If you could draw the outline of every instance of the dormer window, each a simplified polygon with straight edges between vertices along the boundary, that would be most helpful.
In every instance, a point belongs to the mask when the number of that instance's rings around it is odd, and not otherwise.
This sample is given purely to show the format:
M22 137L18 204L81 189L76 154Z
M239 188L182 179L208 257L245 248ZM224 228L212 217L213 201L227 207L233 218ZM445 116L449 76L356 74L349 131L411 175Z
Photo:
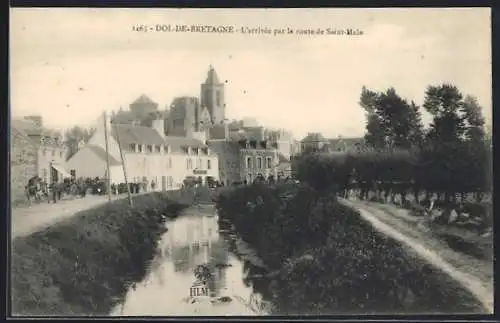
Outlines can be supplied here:
M129 145L129 147L132 152L136 152L136 144L133 143Z
M141 153L143 152L143 146L140 144L138 144L138 152Z
M148 153L152 153L153 151L153 145L147 145L146 148L146 152Z
M159 145L154 145L154 149L155 153L159 153L157 154L161 153L161 146Z

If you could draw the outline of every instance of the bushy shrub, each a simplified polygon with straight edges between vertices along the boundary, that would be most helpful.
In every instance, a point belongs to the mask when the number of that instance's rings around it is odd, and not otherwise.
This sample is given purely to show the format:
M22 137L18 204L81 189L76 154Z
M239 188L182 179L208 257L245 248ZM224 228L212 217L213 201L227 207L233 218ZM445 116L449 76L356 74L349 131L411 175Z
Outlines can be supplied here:
M164 231L162 214L174 218L178 211L186 206L170 198L174 193L154 193L134 197L132 210L128 205L126 200L119 200L81 212L70 219L26 237L20 237L13 241L12 262L12 310L14 315L67 315L76 314L83 315L107 314L124 294L128 285L144 276L146 263L153 258L159 238Z
M277 189L252 186L234 189L226 192L219 202L221 217L230 219L242 237L255 249L266 265L279 272L270 285L270 293L274 303L276 314L313 314L423 312L475 312L483 310L476 299L444 274L431 268L421 260L410 256L399 244L377 232L355 211L337 201L334 193L319 192L307 185L302 185L294 190L292 199L279 203L279 194L272 193ZM263 199L261 204L256 202L259 196ZM422 270L428 273L422 276Z

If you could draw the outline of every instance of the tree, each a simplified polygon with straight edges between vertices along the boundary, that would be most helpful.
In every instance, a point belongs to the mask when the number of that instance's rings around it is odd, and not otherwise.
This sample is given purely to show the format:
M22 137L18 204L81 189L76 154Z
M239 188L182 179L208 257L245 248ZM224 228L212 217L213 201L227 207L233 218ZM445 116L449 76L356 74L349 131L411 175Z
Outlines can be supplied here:
M377 93L367 89L365 86L363 86L359 103L361 107L365 110L367 119L365 139L367 144L375 148L381 148L385 146L385 134L382 127L380 122L379 117L376 113L376 107L378 98Z
M97 130L94 128L87 129L79 126L74 126L73 128L66 130L65 135L66 140L65 143L68 148L68 153L66 158L68 159L72 157L78 150L81 142L87 143L95 132Z
M429 86L425 92L424 107L433 117L427 137L433 144L450 144L460 142L465 134L465 119L463 115L464 109L464 104L462 95L456 86L448 84L444 84L439 86Z
M484 142L486 133L485 128L485 120L483 115L481 106L478 103L476 98L472 96L467 95L463 102L464 118L466 130L465 131L465 139L475 144L480 144Z
M367 112L367 131L365 138L369 144L376 148L383 148L387 146L395 148L403 148L408 149L415 145L420 144L422 136L423 130L419 108L414 102L409 103L398 95L394 88L390 88L384 93L378 93L368 90L364 86L362 90L360 102L361 107Z

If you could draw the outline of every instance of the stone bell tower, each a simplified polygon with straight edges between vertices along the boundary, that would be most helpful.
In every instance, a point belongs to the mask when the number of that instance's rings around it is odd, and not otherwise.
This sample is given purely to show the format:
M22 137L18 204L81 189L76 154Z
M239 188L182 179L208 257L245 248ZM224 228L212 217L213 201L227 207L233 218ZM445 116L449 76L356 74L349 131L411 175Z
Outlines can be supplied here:
M224 84L219 81L217 74L213 66L210 66L205 82L201 86L201 108L206 107L210 113L211 119L213 124L220 124L224 122L225 116L225 111L224 88Z

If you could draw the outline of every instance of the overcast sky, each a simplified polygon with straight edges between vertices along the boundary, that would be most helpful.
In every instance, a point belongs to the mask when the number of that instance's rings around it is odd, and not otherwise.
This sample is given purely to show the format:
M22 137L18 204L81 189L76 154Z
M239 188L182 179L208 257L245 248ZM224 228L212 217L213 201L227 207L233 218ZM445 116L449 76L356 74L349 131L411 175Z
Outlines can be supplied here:
M168 106L174 97L183 95L198 96L210 64L214 66L221 80L226 82L227 118L255 117L262 125L290 129L299 138L311 131L321 132L328 136L363 136L366 117L358 104L362 85L374 90L384 90L391 86L403 97L422 105L426 85L452 82L464 93L476 96L483 107L485 116L491 121L491 50L490 11L486 8L431 9L210 9L11 9L10 57L11 61L11 110L13 115L41 114L48 126L90 125L104 109L111 110L126 107L139 95L147 94L162 107ZM199 24L278 28L357 28L365 33L361 36L248 35L232 34L133 32L131 26L139 24Z

